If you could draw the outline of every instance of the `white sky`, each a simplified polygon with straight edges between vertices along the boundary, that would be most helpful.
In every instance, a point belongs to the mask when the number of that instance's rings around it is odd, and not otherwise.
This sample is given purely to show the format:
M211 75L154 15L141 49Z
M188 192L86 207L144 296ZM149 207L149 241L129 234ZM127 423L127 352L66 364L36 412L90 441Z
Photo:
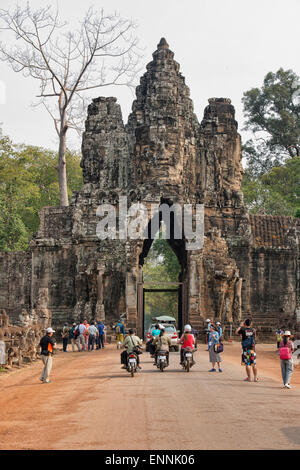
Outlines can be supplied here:
M291 68L300 76L300 49L299 32L300 4L299 0L189 0L92 0L87 2L75 0L57 0L62 17L72 22L81 16L91 4L97 9L103 7L106 12L119 11L121 16L133 18L139 25L137 33L144 51L143 66L150 62L154 51L161 37L165 37L181 66L181 70L191 91L195 112L201 121L208 97L229 97L236 109L236 116L241 130L243 117L241 100L243 92L253 87L260 86L267 72ZM57 149L57 141L52 122L43 107L32 109L31 105L39 91L38 81L15 73L5 64L0 62L0 119L4 134L8 134L15 142L37 145ZM133 98L131 92L125 88L117 87L113 89L96 89L94 96L116 96L121 105L125 122L130 111ZM32 8L52 4L50 0L29 0ZM8 8L13 2L9 0L0 0L0 8ZM19 0L20 5L25 5L27 1Z

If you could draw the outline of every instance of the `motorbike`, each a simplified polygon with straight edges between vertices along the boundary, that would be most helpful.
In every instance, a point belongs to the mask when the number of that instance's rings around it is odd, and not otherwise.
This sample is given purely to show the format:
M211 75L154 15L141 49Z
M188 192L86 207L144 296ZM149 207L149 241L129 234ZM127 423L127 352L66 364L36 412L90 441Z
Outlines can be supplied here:
M185 349L183 357L183 369L187 372L189 372L190 369L195 363L193 359L193 349L188 347L188 348Z
M168 366L167 353L167 351L158 351L157 354L157 359L156 363L158 370L159 368L162 373L164 369L164 368Z
M137 355L133 352L128 355L127 367L127 371L131 374L131 377L134 377L134 373L138 372L137 371Z

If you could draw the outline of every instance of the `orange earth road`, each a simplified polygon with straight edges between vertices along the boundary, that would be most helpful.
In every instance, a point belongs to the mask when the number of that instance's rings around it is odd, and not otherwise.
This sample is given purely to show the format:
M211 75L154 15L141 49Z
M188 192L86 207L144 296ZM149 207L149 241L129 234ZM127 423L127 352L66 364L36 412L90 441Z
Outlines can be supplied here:
M179 353L170 353L170 366L162 373L154 367L148 353L142 355L142 371L133 378L125 371L120 369L119 352L112 345L100 351L58 353L54 359L51 384L41 384L39 380L41 361L12 373L0 375L0 449L145 449L149 450L170 449L300 449L300 369L296 369L292 378L293 389L289 390L282 388L279 359L273 345L257 345L257 351L260 382L243 382L246 373L240 365L240 344L226 344L223 356L223 373L209 373L208 355L203 344L195 355L197 364L189 373L183 372L178 365Z

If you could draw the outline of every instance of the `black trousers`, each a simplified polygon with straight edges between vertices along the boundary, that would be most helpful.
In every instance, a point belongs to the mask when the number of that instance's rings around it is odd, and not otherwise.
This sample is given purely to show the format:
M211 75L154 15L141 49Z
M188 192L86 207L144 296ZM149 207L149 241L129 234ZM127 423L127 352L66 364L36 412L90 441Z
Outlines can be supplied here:
M63 340L63 351L66 352L67 350L68 341L68 337L64 337Z
M99 349L102 348L104 348L104 335L99 335L97 339L97 344Z

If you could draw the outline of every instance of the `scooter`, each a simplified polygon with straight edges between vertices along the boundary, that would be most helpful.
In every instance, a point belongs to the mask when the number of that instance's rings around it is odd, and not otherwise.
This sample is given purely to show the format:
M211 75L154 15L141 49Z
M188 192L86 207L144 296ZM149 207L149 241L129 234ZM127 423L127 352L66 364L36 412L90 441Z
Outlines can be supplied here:
M131 353L128 355L127 370L131 375L131 377L134 377L134 373L138 372L137 371L137 356L135 353Z
M189 372L190 369L195 363L193 359L193 349L188 347L187 347L184 352L183 359L183 369L187 372Z
M162 373L165 367L166 368L168 365L167 351L158 351L157 354L157 358L156 363L158 370L159 368Z

